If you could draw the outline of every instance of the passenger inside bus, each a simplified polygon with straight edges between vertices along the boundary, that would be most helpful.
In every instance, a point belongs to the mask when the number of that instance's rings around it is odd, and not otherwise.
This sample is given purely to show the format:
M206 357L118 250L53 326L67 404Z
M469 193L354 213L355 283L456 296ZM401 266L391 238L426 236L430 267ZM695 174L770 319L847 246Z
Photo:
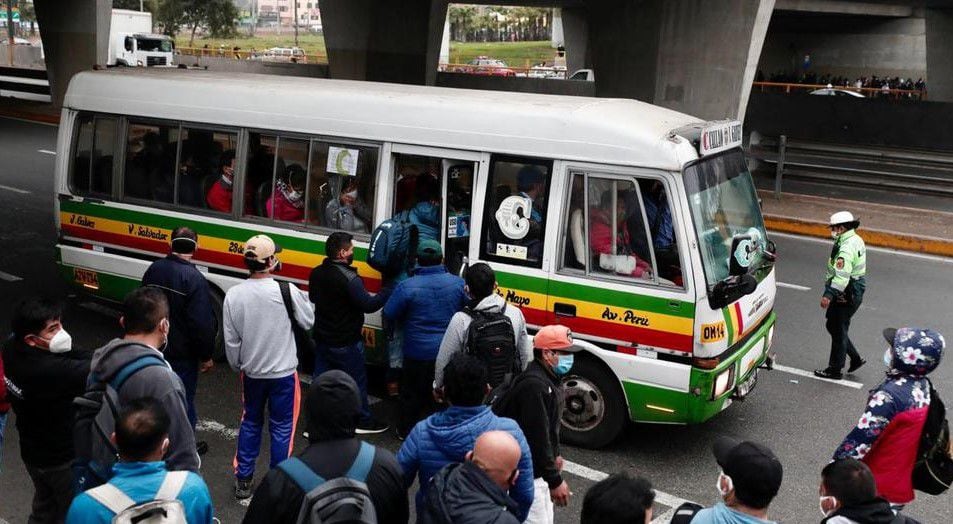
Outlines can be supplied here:
M351 232L370 233L371 214L361 195L358 176L334 175L334 183L341 185L337 198L329 202L325 210L325 225L333 229Z
M631 252L631 241L627 219L627 211L625 191L614 191L610 189L603 192L598 206L591 207L589 211L590 228L589 237L592 260L591 267L607 272L647 279L651 278L651 264ZM613 219L615 223L615 231L613 231Z
M661 181L650 179L640 179L638 185L645 211L645 217L648 223L648 230L651 237L651 247L646 237L639 235L632 235L630 246L633 252L644 260L651 260L651 251L654 250L659 277L672 281L681 286L681 271L671 212L666 191ZM629 231L642 231L646 228L641 213L633 212L627 218ZM638 210L638 195L633 190L626 193L626 202L628 209Z
M397 155L395 159L398 172L395 199L395 215L404 211L409 211L409 220L418 227L419 240L430 239L440 241L440 231L441 195L439 178L441 167L441 159L435 158L406 155Z
M306 185L306 173L304 168L298 164L292 164L286 167L285 173L276 180L274 190L266 205L267 217L289 222L304 222L305 204L304 194Z

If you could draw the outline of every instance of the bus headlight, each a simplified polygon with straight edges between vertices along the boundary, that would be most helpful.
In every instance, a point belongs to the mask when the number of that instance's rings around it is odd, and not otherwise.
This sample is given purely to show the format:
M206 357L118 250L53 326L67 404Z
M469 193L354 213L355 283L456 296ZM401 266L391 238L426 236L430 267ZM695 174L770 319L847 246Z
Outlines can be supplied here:
M729 390L732 384L733 370L733 366L720 373L715 380L713 390L712 399L718 398Z

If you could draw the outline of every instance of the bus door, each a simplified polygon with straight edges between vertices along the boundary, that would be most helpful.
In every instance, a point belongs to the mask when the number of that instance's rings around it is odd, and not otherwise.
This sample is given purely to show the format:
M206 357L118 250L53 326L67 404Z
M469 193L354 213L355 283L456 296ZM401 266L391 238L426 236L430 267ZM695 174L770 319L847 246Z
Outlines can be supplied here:
M393 148L394 185L393 215L403 212L409 212L414 223L418 225L419 240L431 239L439 241L443 247L445 263L449 272L457 275L470 254L471 218L473 207L474 182L479 169L481 153L395 144Z

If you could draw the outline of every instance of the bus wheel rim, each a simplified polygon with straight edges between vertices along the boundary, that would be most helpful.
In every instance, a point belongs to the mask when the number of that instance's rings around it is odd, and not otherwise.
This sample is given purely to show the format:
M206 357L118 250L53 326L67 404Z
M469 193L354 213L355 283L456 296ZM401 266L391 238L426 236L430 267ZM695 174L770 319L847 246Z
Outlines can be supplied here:
M564 379L563 384L565 396L565 407L562 419L564 425L575 431L589 431L601 424L605 417L606 403L600 389L588 379L578 376L572 376Z

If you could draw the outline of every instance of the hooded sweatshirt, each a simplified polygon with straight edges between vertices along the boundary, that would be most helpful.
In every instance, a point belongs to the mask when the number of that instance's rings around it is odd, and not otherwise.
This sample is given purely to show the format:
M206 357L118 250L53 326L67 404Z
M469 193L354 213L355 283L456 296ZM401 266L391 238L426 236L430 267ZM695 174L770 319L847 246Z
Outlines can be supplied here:
M439 471L430 481L430 496L422 519L425 524L519 524L516 515L519 507L508 494L496 484L477 466L470 462L459 464L450 464Z
M467 337L467 332L472 319L465 311L455 313L452 317L441 342L435 364L435 388L443 387L443 370L455 354L465 350ZM533 343L527 332L525 319L520 309L512 304L507 304L504 313L511 321L513 328L520 360L520 369L525 369L533 357ZM479 301L473 309L478 311L499 312L506 303L503 297L494 293Z
M865 503L841 508L822 520L820 524L918 524L916 521L903 515L895 515L887 501L881 498L875 498Z
M933 331L919 328L901 328L896 333L893 346L887 350L891 363L885 379L877 388L871 390L865 410L858 422L834 453L833 459L854 458L867 463L875 478L878 495L895 504L906 504L915 499L911 476L930 402L930 381L925 377L939 365L944 345L942 336Z
M178 376L167 366L149 366L138 371L128 378L118 392L120 410L130 401L144 397L152 397L162 404L169 416L171 422L169 432L170 447L164 458L169 470L187 470L197 472L200 462L196 452L194 434L186 412L184 387ZM121 339L115 339L95 351L92 360L91 373L100 381L110 381L128 364L144 356L154 356L162 359L163 355L156 349L146 345Z
M429 485L429 479L447 464L464 461L466 453L472 449L477 438L487 431L502 430L511 434L521 446L521 456L518 467L519 475L516 485L510 490L510 495L520 508L516 515L520 521L525 520L532 502L534 490L531 452L522 430L514 420L496 416L487 405L473 406L452 406L419 422L409 434L397 454L397 459L403 471L406 486L410 487L419 475L420 489L415 497L418 516L424 511Z

